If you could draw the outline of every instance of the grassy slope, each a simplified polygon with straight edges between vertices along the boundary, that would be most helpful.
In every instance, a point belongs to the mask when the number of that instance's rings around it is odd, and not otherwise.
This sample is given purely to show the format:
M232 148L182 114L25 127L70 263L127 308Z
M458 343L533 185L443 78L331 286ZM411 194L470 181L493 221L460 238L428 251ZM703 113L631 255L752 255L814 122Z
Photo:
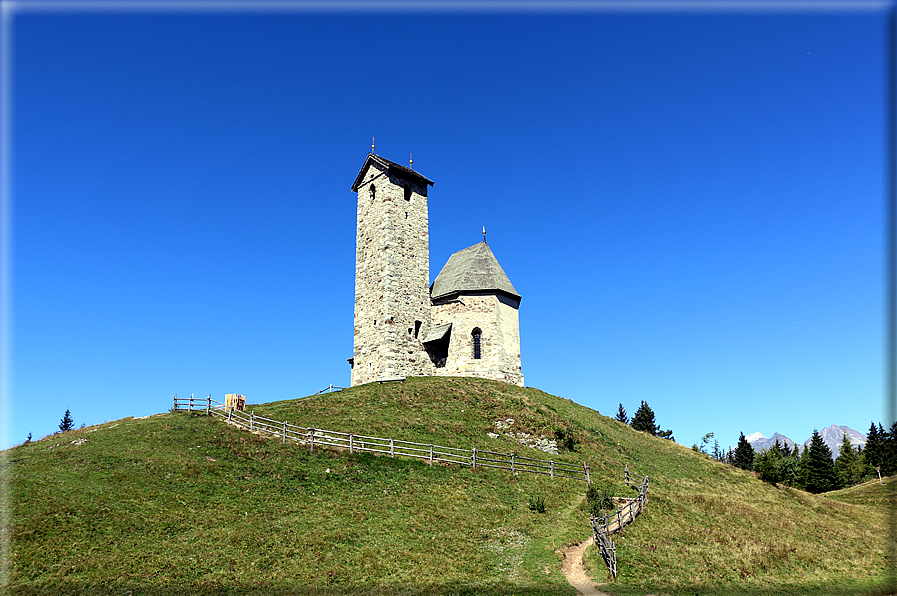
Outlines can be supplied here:
M589 536L583 501L584 483L492 470L472 471L380 456L306 450L232 429L214 419L169 413L145 419L130 419L54 436L12 450L14 514L12 593L124 592L145 593L306 593L575 594L559 574L558 548ZM623 465L651 477L652 491L645 513L617 540L620 576L602 589L615 594L723 594L870 593L883 573L885 544L884 506L879 502L847 502L771 486L676 444L644 435L568 400L491 381L465 379L409 379L401 384L370 385L301 400L250 406L257 414L302 425L531 455L535 452L507 438L488 439L493 420L512 417L520 430L547 435L562 427L580 438L580 453L563 453L559 459L590 460L594 483L612 486L618 495L630 496L621 480ZM537 515L526 506L529 494L544 495L549 511ZM597 580L608 580L599 557L593 552L588 557Z

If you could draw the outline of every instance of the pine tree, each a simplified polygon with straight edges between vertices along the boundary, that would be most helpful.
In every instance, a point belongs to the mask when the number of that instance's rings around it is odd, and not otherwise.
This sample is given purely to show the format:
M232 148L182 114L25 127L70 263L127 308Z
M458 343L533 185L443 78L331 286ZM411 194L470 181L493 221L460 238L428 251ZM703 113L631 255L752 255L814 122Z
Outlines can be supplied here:
M883 439L882 460L881 467L883 476L885 475L889 476L897 473L897 420L891 426L888 432L882 433L881 426L879 432Z
M792 450L788 443L786 441L781 447L781 452L784 457L790 457L792 454ZM778 444L778 439L777 442Z
M761 480L774 484L783 481L782 470L782 461L784 457L778 447L778 442L776 445L762 452L754 458L753 469L759 473Z
M752 470L755 453L753 448L747 441L742 431L733 454L733 466L746 470Z
M780 463L780 471L779 475L783 484L789 486L796 487L800 486L800 464L799 460L796 456L792 455L791 456L783 457Z
M659 428L655 423L655 417L653 412L645 401L642 401L640 406L632 418L630 425L633 429L645 432L656 436Z
M874 422L872 422L869 429L863 454L863 459L866 475L872 476L876 475L875 468L882 466L883 453L884 447L883 442L883 438L879 435L878 428Z
M59 424L59 428L61 432L65 432L70 430L74 428L74 423L72 418L70 414L70 410L67 409L64 416Z
M836 466L840 480L841 486L852 486L860 482L863 476L863 469L861 460L845 432L842 437L842 442L839 448L839 454L836 460Z
M620 402L619 406L618 411L615 417L616 420L621 422L625 424L629 424L629 419L626 411Z
M730 447L729 447L725 454L724 463L735 466L734 465L734 450Z
M832 452L823 441L819 433L814 428L809 447L805 450L806 460L802 462L802 470L804 489L810 492L819 493L833 490L840 487L840 480L832 456Z

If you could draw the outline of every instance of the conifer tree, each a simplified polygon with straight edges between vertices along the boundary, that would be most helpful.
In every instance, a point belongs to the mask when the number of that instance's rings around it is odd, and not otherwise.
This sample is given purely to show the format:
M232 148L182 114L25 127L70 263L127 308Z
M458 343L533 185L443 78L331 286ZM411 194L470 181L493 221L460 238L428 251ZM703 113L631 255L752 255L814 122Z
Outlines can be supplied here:
M788 486L797 487L800 485L800 466L799 459L794 455L783 457L780 463L780 471L779 475L782 483Z
M733 454L733 465L744 470L752 470L755 453L753 448L747 441L742 431Z
M633 429L645 432L655 436L660 428L655 423L655 415L651 409L645 401L642 401L640 406L632 418L630 425Z
M846 433L843 433L842 442L839 448L839 454L836 460L836 466L840 480L841 486L853 486L861 481L864 473L861 459L848 438Z
M881 426L878 433L883 436L882 444L883 444L881 461L882 474L890 476L897 473L897 420L891 426L888 432L882 433Z
M872 422L866 438L866 442L863 454L863 459L866 475L875 475L875 467L880 467L882 463L884 446L876 424Z
M74 423L72 418L69 411L71 410L67 409L64 416L61 420L59 426L60 432L65 432L70 430L74 428Z
M792 454L792 449L788 443L786 441L781 447L781 452L784 457L790 457Z
M626 411L620 402L619 406L618 411L615 417L616 420L621 422L625 424L629 424L629 419Z
M754 458L753 469L759 473L761 480L774 484L783 481L782 472L782 461L784 457L779 449L775 445L762 452Z
M810 492L819 493L833 490L840 487L840 480L832 456L832 452L823 441L821 435L814 429L809 446L805 451L806 459L802 461L802 470L804 489Z

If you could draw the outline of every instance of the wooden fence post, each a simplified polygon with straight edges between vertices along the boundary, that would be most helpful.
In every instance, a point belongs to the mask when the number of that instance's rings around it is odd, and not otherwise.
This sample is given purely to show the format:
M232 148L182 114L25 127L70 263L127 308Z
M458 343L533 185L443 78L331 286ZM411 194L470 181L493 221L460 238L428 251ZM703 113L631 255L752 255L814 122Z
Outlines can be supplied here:
M432 468L433 462L433 456L434 448L433 444L430 444L429 460L429 464Z
M176 412L178 411L177 398L177 394L174 394L173 397L173 411Z
M353 443L354 435L351 433L350 432L349 439L349 449L351 455L353 452Z
M250 431L251 433L254 429L254 409L250 414Z
M285 421L283 422L282 439L282 444L286 444L287 422Z
M312 426L309 430L309 434L310 452L313 451L314 443L314 434L315 430Z
M550 475L553 480L554 477L554 464L553 460L550 460Z
M477 451L475 447L472 450L472 469L476 470L476 457Z
M210 415L211 403L211 394L209 394L207 398L207 405L206 412L207 416Z
M389 441L390 449L390 455L393 459L395 457L394 450L394 439L390 437Z
M193 406L194 394L191 393L188 404L188 411L192 412L193 410Z
M590 476L590 467L588 463L584 462L585 473L585 477L586 481L589 486L591 485Z
M516 474L515 465L515 454L511 452L510 456L511 462L511 468L512 474Z

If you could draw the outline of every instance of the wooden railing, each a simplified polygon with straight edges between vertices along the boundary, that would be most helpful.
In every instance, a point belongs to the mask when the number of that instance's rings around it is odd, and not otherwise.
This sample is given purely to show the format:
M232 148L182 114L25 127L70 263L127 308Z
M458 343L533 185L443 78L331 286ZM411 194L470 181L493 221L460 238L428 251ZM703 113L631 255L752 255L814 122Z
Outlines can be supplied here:
M181 411L198 412L204 411L208 414L210 412L213 402L217 404L218 403L211 399L211 394L206 398L195 398L192 393L189 398L180 398L175 394L173 397L173 406L172 411L177 412Z
M455 464L476 468L492 468L508 470L514 473L531 473L548 475L552 478L567 478L583 480L590 485L590 466L586 461L579 465L551 460L523 457L513 453L508 454L474 448L466 449L379 437L293 425L285 421L278 421L235 410L211 398L197 399L173 397L173 411L203 412L224 419L230 424L241 427L252 432L280 437L283 443L290 441L309 446L310 451L324 446L345 449L351 453L360 452L378 453L395 457L407 457L425 460L430 464Z
M594 541L599 548L601 555L615 579L617 572L615 543L610 535L619 531L627 525L633 522L642 511L647 500L649 489L649 480L647 476L642 477L630 474L627 463L624 474L624 483L638 491L637 498L627 499L627 503L612 513L601 517L590 516L590 520ZM634 482L634 478L640 481Z

